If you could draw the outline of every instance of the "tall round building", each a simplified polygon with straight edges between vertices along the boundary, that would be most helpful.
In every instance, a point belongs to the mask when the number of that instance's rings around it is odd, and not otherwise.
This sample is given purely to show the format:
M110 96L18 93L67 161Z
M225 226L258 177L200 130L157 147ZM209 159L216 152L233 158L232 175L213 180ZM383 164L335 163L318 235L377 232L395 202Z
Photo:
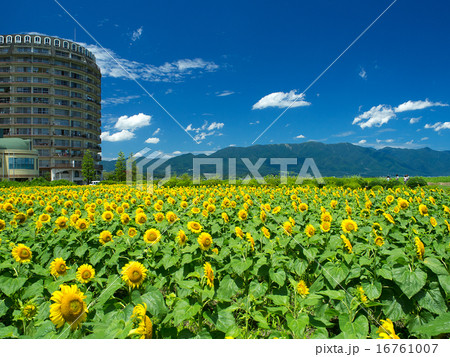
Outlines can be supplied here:
M0 35L0 137L16 137L31 140L34 149L38 150L39 160L39 175L53 179L66 179L81 183L83 179L81 173L83 155L88 149L93 154L97 175L101 176L102 167L98 163L101 159L100 135L101 131L101 74L94 55L85 48L74 42L55 37L31 34L14 34L10 35Z

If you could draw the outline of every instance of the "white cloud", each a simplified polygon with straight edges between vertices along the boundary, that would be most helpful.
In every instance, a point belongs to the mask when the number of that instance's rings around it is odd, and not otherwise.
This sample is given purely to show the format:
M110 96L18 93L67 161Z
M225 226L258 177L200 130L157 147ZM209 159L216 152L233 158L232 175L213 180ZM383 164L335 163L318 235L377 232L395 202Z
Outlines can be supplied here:
M392 119L396 117L395 113L391 107L383 105L379 105L371 108L371 109L356 117L355 118L352 123L353 125L358 124L362 129L366 128L370 128L374 126L379 127L387 123Z
M424 109L429 107L440 106L448 106L448 104L437 102L432 102L427 99L424 101L412 101L410 100L406 102L401 104L393 110L397 113L408 111Z
M158 128L153 132L152 136L154 136L160 133L161 129L159 128Z
M412 145L414 142L414 140L411 140L405 143L407 145Z
M175 155L179 155L183 153L180 151L175 151L171 154Z
M198 128L194 128L192 124L189 124L185 129L187 132L192 131L198 133L194 136L194 140L198 141L199 142L203 141L206 137L216 134L218 136L224 135L223 134L219 132L217 134L216 130L220 130L224 127L224 123L220 123L214 122L208 125L208 123L206 120L202 126Z
M117 129L122 130L129 130L133 131L136 129L144 127L150 125L151 116L142 113L138 113L140 114L133 115L129 117L125 115L118 118L118 119L114 127Z
M254 122L250 122L249 124L251 125L255 125L260 124L260 121L258 120Z
M110 105L125 104L129 102L134 99L140 98L140 95L134 95L130 96L118 97L107 98L102 100L101 103L103 105Z
M141 26L141 27L134 31L133 32L131 37L131 41L133 41L133 42L139 39L140 39L141 36L143 32L143 26Z
M450 122L446 122L442 123L443 122L438 122L432 125L430 124L426 124L424 128L427 129L433 129L438 132L441 130L446 129L450 129Z
M423 137L419 140L421 141L425 141L429 139L428 137Z
M289 107L293 108L294 107L309 106L311 103L304 100L305 95L302 93L297 95L295 90L291 90L289 93L279 92L275 92L267 95L262 98L256 103L252 107L253 110L258 109L264 109L270 107L286 108Z
M210 124L207 129L209 131L217 129L219 130L223 128L224 124L225 123L220 123L214 122Z
M119 132L112 134L111 135L109 131L103 132L100 136L100 137L102 141L111 142L115 142L131 140L133 137L134 139L135 134L127 130L122 130Z
M296 135L295 139L301 139L305 138L305 136L301 134L297 136Z
M151 144L155 144L159 143L160 139L156 137L151 137L147 139L146 138L145 143Z
M361 145L362 144L366 144L367 142L368 141L363 139L361 140L357 143Z
M388 139L384 140L376 139L376 141L378 144L381 143L391 143L395 141L392 139Z
M220 97L224 96L228 96L233 94L236 92L226 90L222 92L216 92L216 95Z
M200 58L190 59L183 59L171 62L167 62L161 65L157 66L151 64L147 64L122 58L110 49L106 49L107 53L100 47L96 45L90 45L83 43L79 43L90 51L95 55L97 64L100 68L103 76L108 77L127 79L137 79L145 81L158 82L181 82L185 77L204 72L213 72L220 67L213 62L204 60Z
M409 122L410 124L414 124L418 122L419 122L422 117L419 117L415 118L410 118Z
M337 134L332 135L332 136L337 137L345 137L350 136L354 134L356 134L352 131L346 131L348 132L344 132Z
M360 73L359 71L359 76L364 79L367 79L367 74L364 68L361 68Z

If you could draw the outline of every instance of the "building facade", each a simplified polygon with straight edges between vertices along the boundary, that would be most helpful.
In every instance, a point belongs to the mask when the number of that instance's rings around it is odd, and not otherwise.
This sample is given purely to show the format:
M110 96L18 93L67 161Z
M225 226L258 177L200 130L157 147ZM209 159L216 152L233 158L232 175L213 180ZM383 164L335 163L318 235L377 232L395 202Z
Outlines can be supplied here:
M5 179L9 180L22 181L30 180L37 177L39 173L39 162L37 150L33 150L31 140L25 140L18 138L0 138L0 179Z
M85 48L74 42L50 36L27 34L13 34L9 35L0 35L0 132L4 138L19 138L31 140L33 146L39 153L39 175L53 179L66 179L76 182L82 182L81 168L83 155L88 149L93 155L97 172L101 177L102 167L98 163L101 159L100 135L101 131L101 74L94 55Z

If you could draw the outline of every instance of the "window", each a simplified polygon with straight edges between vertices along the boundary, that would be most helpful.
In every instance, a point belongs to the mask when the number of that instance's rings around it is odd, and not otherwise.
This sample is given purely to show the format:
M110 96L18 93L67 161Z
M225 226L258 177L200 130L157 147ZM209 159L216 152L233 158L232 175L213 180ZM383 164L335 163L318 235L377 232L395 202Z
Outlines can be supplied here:
M16 35L15 38L15 43L21 43L21 36L20 35Z
M60 47L60 40L56 39L54 41L54 45L58 47Z
M71 103L72 108L73 107L80 108L82 107L81 103L73 101Z
M33 103L36 104L49 104L49 98L34 97L33 99Z
M31 47L17 47L16 50L16 52L21 53L31 53L32 51Z
M31 73L31 67L16 67L16 72L23 73Z
M50 146L50 140L46 139L33 139L33 145L37 146L41 145L39 146Z
M49 114L49 109L47 108L33 108L33 114Z
M57 70L54 70L54 74L56 75L69 77L70 76L70 72L69 71L59 70L55 69Z
M70 136L70 134L69 130L59 129L55 129L54 131L54 135L59 136Z
M31 129L29 128L17 128L16 131L17 135L31 135Z
M33 52L36 53L44 54L48 54L50 53L49 49L39 48L34 48Z
M69 92L65 90L59 89L55 89L55 95L68 96L69 96Z
M36 36L34 38L34 43L37 44L41 44L41 38L42 37Z
M11 44L12 42L12 35L11 37L10 35L6 37L6 43Z
M48 128L33 128L33 135L50 135L50 132Z
M73 140L72 143L72 147L77 147L75 148L81 147L81 141Z
M55 85L65 86L69 86L71 84L68 81L64 80L55 79Z
M4 42L4 37L2 36L0 36L0 44L3 44Z
M54 102L55 105L62 106L69 106L69 101L67 100L59 99L55 99Z
M49 78L35 77L33 79L33 83L38 83L49 84L50 82Z
M62 51L56 50L55 53L55 55L65 57L69 57L69 53Z
M10 108L0 108L0 114L9 114L10 112Z
M11 124L11 119L9 118L0 118L0 125Z
M44 63L48 64L50 63L48 59L46 58L34 57L32 62L39 63Z
M28 35L27 34L24 38L24 43L31 43L31 37Z
M10 97L1 97L0 99L0 103L10 103Z
M31 124L31 118L16 118L16 124Z
M15 99L15 103L31 103L31 98L29 97L16 97Z
M71 83L71 88L76 88L81 89L82 87L82 85L78 83L72 82Z
M33 124L38 125L48 125L49 123L49 119L47 118L33 118Z
M69 116L70 112L69 110L59 109L54 109L54 114L56 115Z
M79 121L74 121L76 120L72 121L72 125L70 126L75 127L82 127L82 123Z
M80 56L73 54L72 53L71 58L74 59L81 61L82 59Z
M70 144L69 140L63 140L57 139L55 140L54 141L54 145L57 146L69 147L70 145Z
M72 51L76 51L76 46L77 48L76 44L72 43Z
M63 48L68 49L69 49L69 43L66 41L64 41L63 44Z
M76 111L72 111L71 116L74 117L81 118L81 112Z
M10 72L10 68L8 67L0 67L0 72L5 73L6 73Z
M16 80L14 81L18 82L22 82L31 83L31 77L16 77Z
M38 67L33 67L33 73L44 73L48 74L49 73L49 69L48 68Z
M10 77L0 77L0 82L3 83L9 83L10 81Z
M23 62L30 63L32 62L31 57L18 57L14 60L17 62Z
M56 60L55 59L54 64L57 66L62 66L69 67L70 69L70 64L68 62Z
M49 88L35 87L33 89L33 93L36 94L48 94L49 92Z
M9 168L10 170L15 169L34 170L35 164L35 159L33 158L9 158Z
M59 119L54 119L53 125L54 124L56 126L69 126L69 120Z
M29 107L16 107L15 109L15 113L24 114L24 113L29 114L31 113L31 108Z
M45 39L44 37L44 44L46 45L50 45L50 38L46 37Z
M50 150L48 149L38 149L40 150L36 150L38 151L38 155L41 156L50 156Z
M71 97L74 98L82 98L82 94L77 92L71 92Z
M0 53L8 53L9 49L6 47L2 48L0 48Z
M0 93L9 93L10 91L10 87L0 87Z

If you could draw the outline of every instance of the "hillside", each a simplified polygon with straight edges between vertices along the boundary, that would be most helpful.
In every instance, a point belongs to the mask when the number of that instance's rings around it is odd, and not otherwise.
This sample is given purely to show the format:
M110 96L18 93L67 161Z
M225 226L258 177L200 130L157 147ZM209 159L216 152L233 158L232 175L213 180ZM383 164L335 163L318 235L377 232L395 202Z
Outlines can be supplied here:
M287 144L257 145L249 147L229 147L218 151L208 156L210 158L223 158L225 177L228 173L228 158L236 158L236 171L238 177L242 177L250 173L241 159L248 158L253 164L260 158L268 158L259 170L261 175L279 175L279 165L270 165L270 158L297 158L297 166L288 166L289 173L297 176L306 158L313 158L322 176L333 176L338 177L356 175L367 177L404 175L415 176L450 176L450 151L436 151L428 148L418 149L401 149L387 147L379 150L355 145L349 143L327 144L316 142L307 142L299 144ZM193 158L207 157L203 155L184 154L170 159L156 171L155 176L162 175L166 166L171 165L172 173L179 175L186 173L192 174ZM115 161L103 161L104 171L114 171ZM214 167L202 167L202 172L212 171Z

